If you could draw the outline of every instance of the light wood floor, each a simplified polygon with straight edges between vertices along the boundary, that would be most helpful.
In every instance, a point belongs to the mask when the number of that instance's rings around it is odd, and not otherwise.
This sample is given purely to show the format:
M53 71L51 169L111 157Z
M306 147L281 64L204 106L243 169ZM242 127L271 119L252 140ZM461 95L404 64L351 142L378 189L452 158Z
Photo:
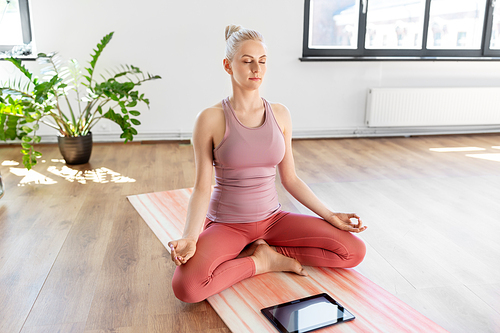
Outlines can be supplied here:
M230 332L207 303L185 304L175 299L170 286L174 265L170 262L168 253L126 199L127 195L192 187L194 179L192 146L176 143L153 143L149 144L95 144L90 164L67 168L62 161L56 145L39 146L44 158L29 175L17 162L21 161L18 146L0 146L0 168L7 192L0 202L0 333L69 332L73 333L122 332ZM500 135L469 135L404 138L318 140L294 140L294 152L299 176L306 181L322 200L338 211L356 211L369 227L361 236L367 243L367 257L357 270L451 332L500 332ZM280 198L285 209L306 212L280 188ZM434 152L429 149L444 147L477 147L485 150L453 152Z

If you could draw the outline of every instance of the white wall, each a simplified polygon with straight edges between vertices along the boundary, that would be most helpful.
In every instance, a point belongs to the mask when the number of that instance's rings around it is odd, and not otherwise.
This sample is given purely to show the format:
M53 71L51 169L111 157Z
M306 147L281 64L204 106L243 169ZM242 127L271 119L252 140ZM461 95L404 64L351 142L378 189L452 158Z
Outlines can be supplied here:
M151 101L151 110L145 109L138 129L140 134L136 139L163 139L189 137L196 114L202 109L215 103L230 94L229 78L221 67L224 50L224 27L233 23L256 29L265 35L269 54L268 71L261 95L269 100L286 104L292 113L296 136L349 136L356 132L365 135L374 132L367 130L364 124L366 92L369 87L472 86L500 86L500 62L300 62L303 27L303 0L255 0L251 1L229 0L196 1L148 0L139 1L123 0L87 0L83 1L45 0L31 1L33 26L38 52L58 51L64 58L76 58L83 64L90 60L90 51L107 32L115 31L115 35L98 62L98 70L124 63L132 64L152 73L161 75L164 79L143 84L142 90ZM94 128L95 139L103 141L118 139L119 127L112 123L105 123ZM4 80L15 72L10 63L0 62L0 81ZM45 142L55 140L54 131L47 128L41 130ZM36 68L36 63L30 62L27 67Z

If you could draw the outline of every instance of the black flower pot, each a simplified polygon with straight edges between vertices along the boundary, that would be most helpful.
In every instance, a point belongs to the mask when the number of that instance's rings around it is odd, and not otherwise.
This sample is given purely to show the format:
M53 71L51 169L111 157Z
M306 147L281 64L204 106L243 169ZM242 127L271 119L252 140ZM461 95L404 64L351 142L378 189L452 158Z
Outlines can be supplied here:
M58 136L58 143L60 151L67 164L72 165L80 164L84 164L88 162L90 158L92 150L92 134L90 133L85 136L74 137L70 137Z

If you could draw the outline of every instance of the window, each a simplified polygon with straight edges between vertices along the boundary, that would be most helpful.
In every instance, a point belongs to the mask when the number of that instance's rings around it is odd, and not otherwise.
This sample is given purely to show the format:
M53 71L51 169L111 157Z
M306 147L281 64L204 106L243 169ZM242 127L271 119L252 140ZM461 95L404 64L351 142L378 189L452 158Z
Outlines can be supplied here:
M0 58L7 56L27 56L31 54L32 42L32 37L30 23L29 7L28 0L0 0Z
M409 1L403 1L399 3L391 2L384 0L370 0L370 10L367 11L366 20L365 49L422 49L422 35L425 12L425 0Z
M500 60L500 32L500 0L495 7L496 0L469 0L465 1L449 0L305 0L304 23L303 60L354 59L395 59L459 59Z
M490 38L488 38L488 39L490 43L490 49L493 50L500 50L500 3L497 4L499 5L494 6L494 8L490 19L492 22L490 32Z

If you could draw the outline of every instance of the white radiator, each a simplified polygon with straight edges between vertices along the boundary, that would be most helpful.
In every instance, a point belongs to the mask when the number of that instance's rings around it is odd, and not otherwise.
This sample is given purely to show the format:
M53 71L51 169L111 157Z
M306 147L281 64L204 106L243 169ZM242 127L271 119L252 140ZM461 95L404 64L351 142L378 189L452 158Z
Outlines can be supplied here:
M469 88L371 88L368 93L366 115L366 124L370 127L419 126L480 125L495 125L500 124L500 87L471 87Z

